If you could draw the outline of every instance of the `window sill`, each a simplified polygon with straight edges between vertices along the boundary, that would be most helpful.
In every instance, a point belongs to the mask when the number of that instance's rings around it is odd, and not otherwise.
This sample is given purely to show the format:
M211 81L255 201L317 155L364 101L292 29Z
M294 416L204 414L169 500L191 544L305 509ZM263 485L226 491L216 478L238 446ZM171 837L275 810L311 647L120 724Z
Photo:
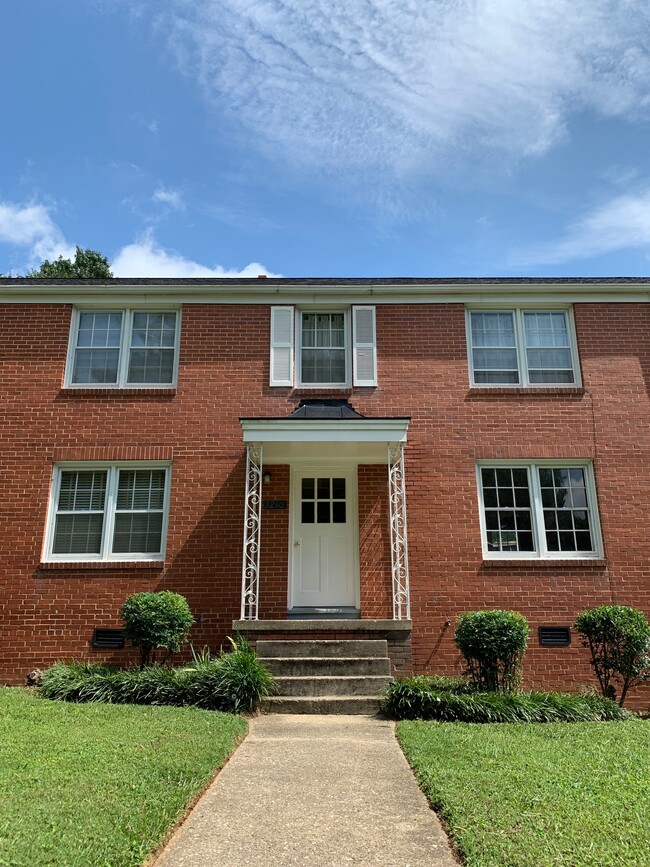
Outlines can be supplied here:
M164 387L160 388L152 387L135 388L129 387L122 388L118 387L99 388L95 387L86 388L74 387L65 387L60 389L58 397L68 399L80 399L111 398L119 399L126 398L150 398L169 399L176 396L176 387Z
M565 387L551 386L530 387L514 386L510 387L506 386L471 386L467 394L469 398L502 396L510 397L581 397L587 392L584 387L569 386Z
M604 558L586 558L540 558L522 559L516 558L484 559L481 564L481 568L511 568L516 567L529 569L532 568L539 568L543 569L552 568L577 568L581 569L590 568L597 568L601 569L607 567L607 560Z
M38 571L85 571L96 570L100 571L109 570L143 570L160 571L164 566L164 560L155 561L147 560L122 561L118 560L111 561L66 561L40 562L37 568Z

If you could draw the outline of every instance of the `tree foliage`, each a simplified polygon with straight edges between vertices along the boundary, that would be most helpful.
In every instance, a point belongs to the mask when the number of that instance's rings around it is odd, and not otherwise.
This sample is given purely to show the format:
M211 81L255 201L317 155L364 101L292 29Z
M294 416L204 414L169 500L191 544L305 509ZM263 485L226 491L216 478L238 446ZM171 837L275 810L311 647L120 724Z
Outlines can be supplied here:
M74 260L64 258L60 255L58 259L52 261L45 259L39 268L29 272L28 276L32 278L53 279L107 279L113 277L108 259L98 252L90 249L84 250L77 245Z
M521 664L525 652L530 631L527 620L520 612L501 610L486 610L466 613L459 616L454 637L456 643L467 663L467 673L470 677L475 689L482 691L497 691L510 692L517 689L521 678Z
M160 647L166 650L165 660L169 659L173 653L179 650L185 641L194 620L186 600L182 595L167 591L145 592L130 595L123 605L122 616L125 626L125 633L128 640L141 651L141 668L152 662L155 649Z
M615 682L621 689L619 704L622 708L629 689L650 676L650 626L643 612L632 607L613 605L588 609L577 616L574 627L580 633L583 646L590 649L591 661L603 695L609 698L616 698Z

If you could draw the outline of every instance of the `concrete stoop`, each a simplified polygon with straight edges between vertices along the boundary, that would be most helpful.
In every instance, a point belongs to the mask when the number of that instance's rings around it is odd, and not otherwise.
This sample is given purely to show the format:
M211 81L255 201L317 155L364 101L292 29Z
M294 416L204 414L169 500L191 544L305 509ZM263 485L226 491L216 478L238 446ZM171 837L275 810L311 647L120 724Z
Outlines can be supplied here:
M267 698L261 709L273 713L320 714L373 714L379 711L381 693L391 680L391 667L386 640L333 640L257 641L257 650L260 660L273 674L279 686L278 695Z

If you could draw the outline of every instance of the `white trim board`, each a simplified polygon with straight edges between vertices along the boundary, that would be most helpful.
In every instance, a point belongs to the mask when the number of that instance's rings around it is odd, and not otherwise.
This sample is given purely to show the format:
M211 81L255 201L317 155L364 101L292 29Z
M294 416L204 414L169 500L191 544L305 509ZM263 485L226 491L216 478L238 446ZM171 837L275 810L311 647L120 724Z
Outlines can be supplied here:
M308 280L281 284L271 281L226 281L222 283L149 283L144 286L138 283L122 283L59 285L24 283L17 279L0 282L0 303L88 304L95 307L100 297L102 306L121 305L143 309L155 308L162 303L181 305L194 303L235 304L254 304L335 305L348 308L351 303L394 304L491 304L522 305L546 303L650 303L650 279L637 283L622 282L546 283L394 283L372 283L310 285Z
M410 419L331 419L325 420L288 418L286 419L240 419L244 442L277 443L375 443L406 442Z

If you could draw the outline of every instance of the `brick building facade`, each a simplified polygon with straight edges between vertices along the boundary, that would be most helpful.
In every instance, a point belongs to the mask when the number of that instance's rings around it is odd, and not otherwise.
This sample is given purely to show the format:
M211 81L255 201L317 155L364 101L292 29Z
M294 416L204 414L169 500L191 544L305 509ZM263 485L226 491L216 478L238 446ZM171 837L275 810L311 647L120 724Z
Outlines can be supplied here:
M612 602L637 606L650 613L650 400L650 282L643 280L267 280L125 280L47 283L28 279L0 279L2 414L0 433L3 495L0 511L1 677L7 683L23 683L26 672L63 658L126 661L134 652L92 647L93 629L120 628L120 604L133 591L170 589L186 595L196 619L191 643L216 648L238 627L253 639L270 629L276 637L299 636L308 625L313 636L388 636L395 670L452 673L460 664L452 637L456 615L477 608L512 607L524 613L533 629L525 666L526 686L572 688L594 681L576 635L568 646L541 646L538 627L569 627L578 610Z

